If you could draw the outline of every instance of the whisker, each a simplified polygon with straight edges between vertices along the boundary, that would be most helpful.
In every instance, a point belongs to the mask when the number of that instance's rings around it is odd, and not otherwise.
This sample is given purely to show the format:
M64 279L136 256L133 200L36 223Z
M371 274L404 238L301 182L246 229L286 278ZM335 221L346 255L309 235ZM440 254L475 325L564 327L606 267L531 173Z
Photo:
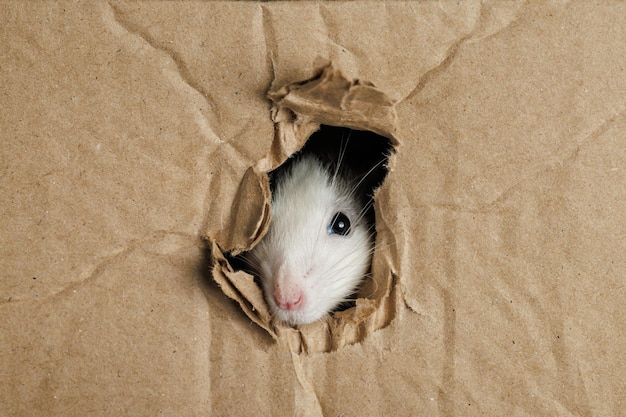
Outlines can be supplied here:
M355 192L359 189L358 188L369 175L373 172L380 167L381 164L385 163L386 159L387 158L383 158L368 170L365 174L361 176L360 180L355 184L349 192L349 197L353 197Z
M348 145L348 143L350 139L350 132L344 143L344 141L343 135L342 137L340 147L337 164L336 164L334 173L331 184L334 186L336 184L336 180L340 171L344 158Z

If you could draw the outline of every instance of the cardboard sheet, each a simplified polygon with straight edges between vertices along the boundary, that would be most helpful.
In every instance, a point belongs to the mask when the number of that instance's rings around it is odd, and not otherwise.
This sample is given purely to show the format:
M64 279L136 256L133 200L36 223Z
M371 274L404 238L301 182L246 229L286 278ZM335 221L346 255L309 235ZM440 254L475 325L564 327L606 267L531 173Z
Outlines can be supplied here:
M626 409L626 77L626 7L621 3L468 3L426 2L219 2L145 3L5 2L1 4L0 93L0 301L0 416L151 415L449 416L453 415L586 416L622 415ZM373 269L380 291L327 322L296 329L271 325L261 292L249 275L234 271L223 254L247 249L261 238L268 221L269 190L265 174L301 147L321 122L368 129L389 137L395 146L386 180L376 194L377 247Z

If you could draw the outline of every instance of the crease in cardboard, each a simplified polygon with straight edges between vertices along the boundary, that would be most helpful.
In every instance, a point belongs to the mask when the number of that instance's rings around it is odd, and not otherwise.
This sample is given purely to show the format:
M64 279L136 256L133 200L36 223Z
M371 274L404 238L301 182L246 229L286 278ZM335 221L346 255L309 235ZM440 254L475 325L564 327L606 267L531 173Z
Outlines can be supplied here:
M595 140L604 135L612 126L618 119L623 118L626 114L626 103L623 103L616 111L602 119L598 125L594 127L593 126L585 132L582 132L579 139L576 141L576 145L579 147L584 144L591 141Z
M566 166L574 162L581 146L603 135L605 131L609 130L613 122L622 115L626 114L626 108L625 108L603 120L597 127L590 129L589 133L583 134L581 138L573 143L567 148L559 151L557 155L548 155L530 169L522 170L513 182L497 192L491 199L482 203L474 204L466 201L458 203L431 203L417 207L427 207L432 210L445 211L456 213L479 214L486 214L498 209L506 202L510 195L522 189L533 179L537 177L542 173L553 170L555 166Z
M567 166L575 162L581 146L598 138L608 131L617 119L626 114L626 106L621 106L617 111L601 119L600 123L595 126L590 126L590 128L583 132L567 147L561 150L555 155L548 155L540 161L533 169L522 171L520 176L510 185L502 190L490 200L479 206L471 207L457 205L445 207L445 208L460 212L475 213L484 213L489 212L498 207L507 200L510 195L519 190L529 183L531 179L537 178L540 174L551 170L556 166Z
M481 9L471 41L483 41L499 34L504 31L514 27L522 14L524 3L520 1L514 1L512 2L496 2L489 4L481 3Z
M329 41L339 49L346 52L350 53L351 56L356 56L352 50L339 42L338 39L341 32L338 30L333 30L331 29L337 25L331 25L329 21L332 16L332 11L331 13L323 2L319 2L317 5L320 18L321 18L325 32L325 38Z
M452 396L456 389L455 370L455 365L456 361L455 357L456 347L456 313L452 296L448 290L444 288L440 288L444 308L443 333L444 358L441 379L441 386L438 392L438 405L442 416L454 415L454 401Z
M217 118L215 125L219 125L219 112L215 104L215 100L207 90L199 83L195 81L193 73L189 70L185 64L185 59L177 51L172 48L168 47L166 43L160 42L150 34L148 30L126 18L120 7L108 2L112 16L109 20L111 24L115 24L125 32L138 37L143 40L145 44L155 51L159 51L167 55L176 68L176 74L182 82L201 96L208 106L209 113L213 115ZM215 123L208 121L201 126L210 126ZM204 119L207 116L203 115ZM211 129L212 133L215 130Z
M269 72L271 75L270 86L273 86L276 79L276 67L275 62L274 49L272 46L277 44L274 28L271 22L271 11L265 5L261 5L261 15L263 31L265 43L265 48L267 52L267 64L269 68Z
M190 236L184 233L175 232L164 230L155 230L145 236L127 241L126 244L116 250L113 250L107 255L100 256L92 259L89 270L82 273L78 279L69 282L60 288L49 293L35 297L20 298L12 297L1 301L0 305L31 301L44 302L63 296L71 292L75 292L84 286L88 285L98 278L109 266L114 265L131 253L141 247L146 252L160 255L171 253L171 249L155 250L155 247L164 247L159 244L173 236L176 239L181 241L174 248L179 248L187 242L189 242ZM193 236L193 240L198 239Z
M440 62L435 66L421 75L415 87L403 98L399 100L399 103L411 99L422 91L425 87L427 85L440 74L448 69L459 51L460 47L471 37L467 34L458 39L449 46Z
M79 290L82 286L87 285L98 277L106 267L114 263L125 255L133 251L136 247L135 243L132 242L121 250L115 251L109 255L104 256L99 259L94 261L89 271L85 272L84 276L74 281L69 282L65 285L47 294L41 295L37 294L33 297L19 298L11 297L7 300L3 300L1 304L10 304L22 302L33 302L31 301L43 302L60 297L72 291Z
M511 2L514 4L506 4L507 2L503 2L496 5L488 5L481 3L476 14L472 19L470 27L465 33L460 36L447 47L438 64L422 74L419 78L414 88L410 91L402 98L398 100L398 104L411 99L422 91L426 85L427 85L440 74L448 69L451 65L464 44L470 42L482 41L496 35L502 31L508 28L517 21L519 12L522 8L521 2ZM440 8L447 17L448 12L440 5ZM496 12L492 13L494 9Z
M538 163L534 169L521 172L514 182L500 191L489 201L477 206L465 204L451 204L429 205L429 207L442 209L462 213L473 213L478 214L487 213L499 208L508 199L510 195L525 187L532 179L537 178L540 174L552 170L556 166L567 166L573 164L576 160L581 147L586 143L593 141L608 131L616 120L621 116L626 115L626 106L624 106L616 112L604 118L597 126L593 126L585 132L581 133L580 137L576 140L568 147L558 152L558 155L548 155Z
M306 366L307 360L301 355L296 354L292 349L291 356L294 370L298 384L295 391L295 415L301 416L322 417L323 413L319 397L316 393L313 383L312 383L307 371Z

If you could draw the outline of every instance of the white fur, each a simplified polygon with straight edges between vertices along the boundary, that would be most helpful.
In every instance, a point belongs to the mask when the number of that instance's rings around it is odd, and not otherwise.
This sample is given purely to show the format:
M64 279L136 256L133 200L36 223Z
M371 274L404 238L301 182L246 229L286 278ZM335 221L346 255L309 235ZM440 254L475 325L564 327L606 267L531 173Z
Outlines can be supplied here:
M327 171L315 157L310 155L301 158L277 180L272 203L272 216L267 236L246 256L250 263L255 266L263 284L266 299L272 312L279 320L291 324L304 324L318 320L329 313L354 292L367 272L371 259L372 243L368 225L362 217L362 208L352 194L352 185L341 178L333 179L335 173ZM344 236L328 233L328 227L336 212L344 212L351 221L351 232ZM300 309L280 309L275 300L275 292L301 297Z

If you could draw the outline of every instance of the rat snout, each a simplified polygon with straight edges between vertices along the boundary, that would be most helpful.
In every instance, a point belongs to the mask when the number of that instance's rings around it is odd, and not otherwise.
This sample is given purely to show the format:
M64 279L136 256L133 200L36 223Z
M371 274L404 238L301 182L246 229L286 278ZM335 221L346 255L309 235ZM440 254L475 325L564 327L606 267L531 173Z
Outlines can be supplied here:
M277 282L274 287L274 300L279 308L283 310L288 310L292 311L301 309L303 304L303 291L298 285L288 284L281 285Z

